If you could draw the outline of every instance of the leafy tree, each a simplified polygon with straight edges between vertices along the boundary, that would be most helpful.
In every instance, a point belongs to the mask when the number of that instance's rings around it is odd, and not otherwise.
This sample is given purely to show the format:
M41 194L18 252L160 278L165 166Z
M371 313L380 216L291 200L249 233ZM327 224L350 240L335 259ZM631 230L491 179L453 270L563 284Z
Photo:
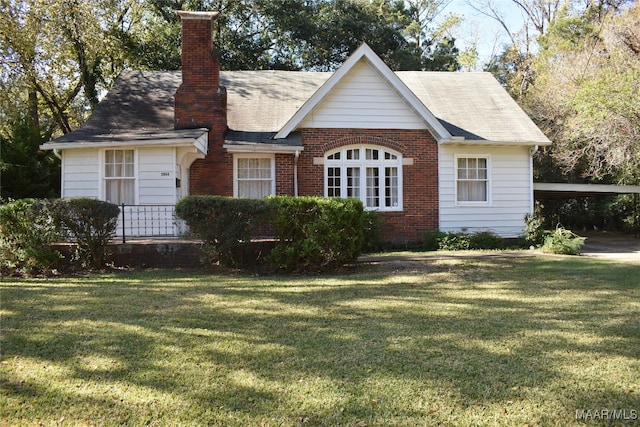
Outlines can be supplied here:
M492 58L485 68L485 70L491 72L502 85L504 86L514 99L519 100L526 94L533 80L534 74L531 65L534 58L533 54L521 52L516 45L510 45L504 50L500 56Z
M0 66L0 135L2 139L2 196L32 196L43 197L58 193L58 178L50 170L58 164L53 155L40 153L37 147L43 142L77 128L97 104L101 95L126 64L124 43L129 30L135 22L139 4L132 0L1 0L0 6L0 53L3 59Z
M401 0L383 1L355 0L238 0L194 1L150 0L152 14L148 21L147 33L138 37L139 44L135 48L142 67L161 69L176 69L179 65L179 27L175 14L176 9L221 11L221 16L216 22L216 41L221 57L221 65L224 69L235 70L251 69L334 70L363 42L368 43L393 69L423 69L432 64L447 64L446 68L457 68L457 51L453 46L453 39L445 40L429 38L427 28L421 26L431 22L445 3L440 0L421 0L422 8L434 3L427 15L421 14ZM415 19L423 19L417 34L409 28L415 24ZM446 59L435 58L432 62L424 60L442 54ZM154 48L157 41L168 48L162 49Z
M600 8L589 9L579 16L567 14L552 23L548 31L540 41L541 51L535 62L536 77L535 84L526 99L527 105L534 118L553 139L555 143L547 152L566 173L577 174L584 178L614 182L637 183L640 178L640 103L637 95L640 91L640 52L636 49L640 27L640 6L636 4L623 12L610 7L608 14Z
M50 152L43 152L37 148L42 141L40 135L32 133L32 129L27 118L20 121L12 123L12 139L0 134L0 198L4 199L41 198L59 197L60 179L60 161Z

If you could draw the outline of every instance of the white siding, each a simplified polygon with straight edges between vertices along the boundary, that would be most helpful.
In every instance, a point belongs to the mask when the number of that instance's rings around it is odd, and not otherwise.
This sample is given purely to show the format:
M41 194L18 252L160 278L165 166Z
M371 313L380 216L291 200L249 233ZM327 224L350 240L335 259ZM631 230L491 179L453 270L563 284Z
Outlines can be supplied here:
M138 149L136 172L137 198L137 204L176 204L176 167L175 148L169 147L161 147L159 148L142 148ZM62 198L82 197L104 199L102 180L103 178L100 150L96 148L64 150L62 164Z
M98 149L94 148L65 150L62 153L62 166L61 193L63 198L85 197L97 199L100 198L100 184L99 180L100 172Z
M358 128L381 129L426 129L425 125L419 117L375 70L367 61L359 61L332 91L307 116L298 127L303 128Z
M138 149L138 178L137 182L138 186L138 203L142 205L157 204L175 204L176 200L176 167L175 148L171 147L162 147L158 148L142 148Z
M524 216L531 211L533 195L530 156L528 147L440 146L439 151L439 229L445 232L461 232L472 233L482 231L491 231L503 237L517 237L521 235L525 225ZM490 202L485 205L468 206L457 204L455 198L455 155L462 156L490 156Z

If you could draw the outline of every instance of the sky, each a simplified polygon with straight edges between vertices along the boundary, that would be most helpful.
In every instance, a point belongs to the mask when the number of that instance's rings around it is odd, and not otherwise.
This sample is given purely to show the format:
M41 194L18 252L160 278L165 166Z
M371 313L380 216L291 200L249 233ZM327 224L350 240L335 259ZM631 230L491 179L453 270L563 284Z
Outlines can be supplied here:
M463 15L464 19L459 27L452 33L456 39L456 45L460 50L471 45L476 42L479 54L479 64L480 69L493 55L501 53L509 42L509 38L504 30L496 20L483 15L471 7L468 0L452 0L440 16L442 18L451 13ZM515 31L522 27L524 20L521 12L512 0L494 0L494 2L506 19L508 27Z

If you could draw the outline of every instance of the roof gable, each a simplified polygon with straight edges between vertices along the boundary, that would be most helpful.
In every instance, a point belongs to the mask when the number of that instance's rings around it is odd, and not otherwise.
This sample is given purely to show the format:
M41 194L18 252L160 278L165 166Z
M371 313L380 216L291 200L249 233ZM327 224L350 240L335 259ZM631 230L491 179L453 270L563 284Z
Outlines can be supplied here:
M425 122L390 85L375 69L367 60L363 59L353 66L335 87L325 96L301 122L298 127L305 128L343 128L386 129L427 129Z
M367 44L363 44L345 62L302 106L280 130L273 138L278 139L285 138L297 128L308 126L317 127L326 126L340 113L335 111L335 106L344 101L341 97L348 97L348 93L341 95L342 91L355 91L364 97L360 100L352 99L349 102L358 109L367 109L371 119L358 122L349 121L350 125L344 127L381 127L371 125L380 118L382 107L377 101L391 101L401 119L395 123L394 127L407 128L428 128L437 140L452 138L448 131L429 110L383 61L379 58ZM377 91L358 90L358 84L367 84L378 89ZM334 125L328 127L338 127L339 120Z

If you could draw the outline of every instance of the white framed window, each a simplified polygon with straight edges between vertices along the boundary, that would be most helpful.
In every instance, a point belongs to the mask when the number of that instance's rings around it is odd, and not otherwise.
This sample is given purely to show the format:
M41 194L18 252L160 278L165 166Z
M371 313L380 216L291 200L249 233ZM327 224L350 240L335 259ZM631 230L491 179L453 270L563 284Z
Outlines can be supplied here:
M234 197L243 198L260 199L275 194L275 159L273 155L236 154L234 157Z
M489 156L477 156L456 156L456 202L459 204L490 204L490 160Z
M115 204L121 204L134 205L136 201L135 194L136 179L135 178L135 150L131 149L108 149L104 151L104 180L105 200Z
M325 154L325 197L357 198L361 199L366 210L395 211L402 211L402 154L385 147L363 145L365 146L349 146L330 151Z

